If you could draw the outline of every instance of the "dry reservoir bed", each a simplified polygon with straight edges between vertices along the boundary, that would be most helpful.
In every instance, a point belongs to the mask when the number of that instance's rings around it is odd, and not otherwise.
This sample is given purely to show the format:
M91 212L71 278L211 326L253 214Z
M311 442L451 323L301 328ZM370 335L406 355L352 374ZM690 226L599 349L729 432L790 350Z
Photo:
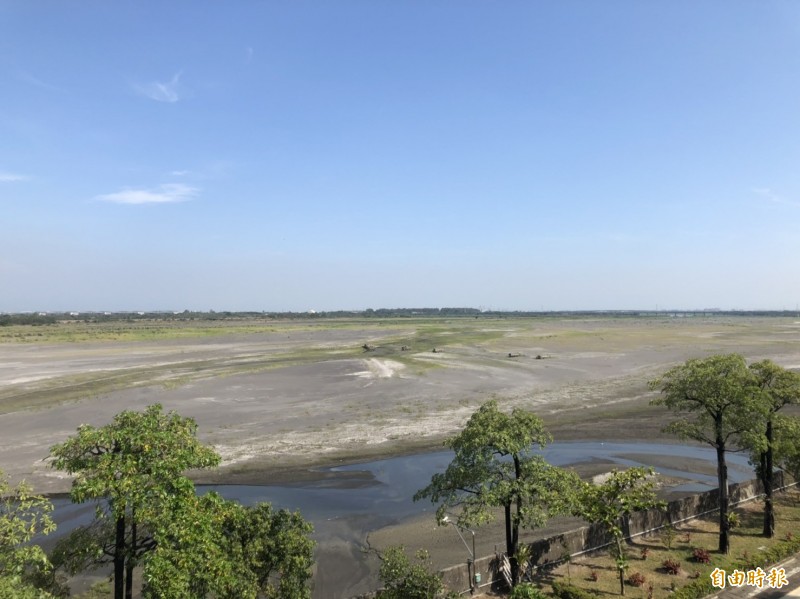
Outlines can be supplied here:
M800 365L800 322L783 318L705 318L494 319L417 319L239 323L235 326L186 330L178 325L161 325L157 330L110 332L100 325L64 324L54 331L36 326L38 336L0 343L0 465L15 479L25 477L41 491L65 491L70 484L44 462L50 446L66 439L82 422L101 426L123 409L140 409L156 401L198 421L201 440L215 446L225 460L218 478L253 483L273 481L284 470L395 454L437 446L443 437L458 430L480 403L495 395L507 406L521 405L539 412L559 440L590 438L658 438L666 413L646 405L652 396L645 383L672 365L691 357L736 351L753 360L769 357L787 368Z
M493 395L506 407L523 406L542 415L557 440L666 440L660 432L668 413L649 406L648 380L688 358L735 351L752 360L769 358L786 367L800 367L800 319L704 317L687 318L568 318L486 319L482 318L253 322L215 327L167 325L122 330L78 323L0 335L0 466L15 480L26 478L41 492L67 491L70 480L46 464L49 447L66 439L82 422L101 426L123 409L140 409L156 401L198 421L201 441L213 445L225 460L220 471L198 475L198 481L262 484L319 479L320 473L311 467L361 461L439 447L442 439L460 429L472 411ZM372 527L368 521L331 520L320 540L318 583L314 597L346 597L350 591L367 590L374 566L358 560L357 544ZM378 545L401 540L412 546L430 542L432 521L419 520L372 533L371 538ZM448 565L464 557L448 539L436 555L437 565ZM608 462L583 465L588 474L610 467Z

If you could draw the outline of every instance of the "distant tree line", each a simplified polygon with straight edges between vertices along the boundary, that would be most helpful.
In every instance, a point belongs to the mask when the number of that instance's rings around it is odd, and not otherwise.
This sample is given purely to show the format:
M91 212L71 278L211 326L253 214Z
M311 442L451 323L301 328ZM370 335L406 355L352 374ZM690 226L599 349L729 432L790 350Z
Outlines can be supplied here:
M0 326L25 325L37 326L42 325L55 324L57 321L56 317L51 315L27 314L2 314L0 317Z
M152 321L171 322L196 321L277 320L313 320L347 318L421 318L452 317L491 318L599 318L694 318L714 316L737 317L798 317L798 310L731 311L711 310L665 310L657 311L649 310L521 311L484 310L467 307L445 307L441 308L386 308L359 310L313 311L298 312L246 311L145 311L16 313L0 314L0 326L23 325L46 325L61 322L83 322L90 323Z

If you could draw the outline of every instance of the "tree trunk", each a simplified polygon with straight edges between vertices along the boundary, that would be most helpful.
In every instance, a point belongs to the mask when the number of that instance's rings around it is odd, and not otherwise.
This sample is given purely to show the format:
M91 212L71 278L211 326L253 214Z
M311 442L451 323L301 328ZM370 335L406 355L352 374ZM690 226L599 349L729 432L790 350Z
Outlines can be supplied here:
M763 536L767 538L773 538L775 534L775 519L773 501L773 487L774 483L773 466L773 424L771 416L767 423L766 435L767 447L762 464L762 481L764 488L765 497L763 531Z
M137 548L137 529L135 517L133 510L131 512L131 538L130 545L131 555L128 557L126 565L125 592L125 599L133 599L132 587L133 575L133 570L135 565L135 561L133 558Z
M724 440L721 435L718 435L716 444L717 460L719 495L719 552L728 555L730 548L729 531L730 523L728 517L729 504L727 468L725 454L725 445Z
M123 599L124 593L125 557L125 517L122 515L116 519L116 528L114 558L114 599Z
M623 553L624 550L622 544L621 540L618 536L616 539L617 549L617 565L619 577L620 587L620 594L624 596L625 594L624 577L624 573L623 560L626 559Z
M520 577L519 568L519 563L516 556L517 552L519 533L518 535L519 525L516 520L512 525L512 543L514 552L513 557L510 558L512 579L512 586L516 586L519 582Z
M523 500L518 491L515 498L516 506L516 517L513 522L512 527L512 544L514 553L514 557L510 559L511 563L512 585L516 586L520 580L519 563L516 557L517 549L519 541L519 525L521 520ZM518 482L522 475L520 461L518 455L514 453L513 458L515 473L515 478Z
M511 502L509 501L504 506L506 537L506 552L511 566L512 580L512 587L515 583L514 577L515 569L515 547L513 543L512 531Z

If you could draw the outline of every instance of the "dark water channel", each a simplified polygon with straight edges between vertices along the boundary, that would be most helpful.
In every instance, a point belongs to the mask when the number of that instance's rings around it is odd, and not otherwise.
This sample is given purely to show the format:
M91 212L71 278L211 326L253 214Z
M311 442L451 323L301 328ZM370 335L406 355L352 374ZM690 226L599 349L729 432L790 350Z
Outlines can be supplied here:
M319 522L356 514L375 515L388 524L430 509L430 504L425 502L415 503L411 499L414 493L428 484L433 474L444 470L454 456L449 450L393 458L318 470L326 477L316 480L270 486L201 485L200 490L215 490L227 498L236 500L246 505L267 501L280 508L299 509L308 520ZM711 448L666 444L660 445L629 443L574 442L570 443L553 443L542 452L548 463L559 466L599 460L613 462L621 468L651 464L645 456L698 459L709 462L709 467L715 467L716 454ZM693 482L678 486L676 491L696 492L717 488L716 474L704 474L673 468L655 468L664 475L689 479ZM730 483L751 479L754 475L744 455L731 453L727 455ZM627 456L635 455L636 459Z
M299 510L305 518L313 523L318 544L318 568L335 567L337 571L336 581L328 580L326 589L316 588L314 597L347 597L367 589L363 577L375 578L358 548L369 531L400 522L411 517L434 512L430 502L412 502L414 493L428 484L433 474L444 470L452 458L452 452L440 451L315 470L319 478L275 485L198 485L198 492L216 491L226 498L236 500L245 505L268 501L276 508ZM552 443L542 453L549 463L560 466L601 461L620 468L653 464L661 474L690 480L674 490L690 493L716 488L715 453L711 448L668 444L579 442ZM93 507L72 505L66 498L55 498L55 516L61 535L78 525L90 521L93 516ZM737 482L753 478L753 472L744 454L728 453L729 482ZM669 458L671 468L657 467Z

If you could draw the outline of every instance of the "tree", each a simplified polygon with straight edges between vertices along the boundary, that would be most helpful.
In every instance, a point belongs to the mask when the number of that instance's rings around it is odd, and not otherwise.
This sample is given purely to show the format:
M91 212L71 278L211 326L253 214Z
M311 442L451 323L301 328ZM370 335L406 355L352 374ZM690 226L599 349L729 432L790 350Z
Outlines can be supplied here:
M48 592L38 588L33 582L41 572L51 571L51 566L45 553L40 546L31 544L31 540L38 535L48 534L55 529L55 525L49 514L53 508L51 502L43 496L33 494L31 487L24 481L15 486L11 485L6 475L0 470L0 596L41 599L52 597Z
M775 420L774 432L775 436L774 443L774 463L783 470L791 475L795 482L800 482L800 418L796 417L779 416Z
M512 567L512 584L516 586L519 576L519 565L516 558L520 527L539 528L551 517L568 510L571 491L576 488L579 480L574 473L549 465L541 455L532 453L535 447L542 448L551 440L540 418L531 412L516 408L509 415L500 411L496 400L491 400L480 407L471 417L462 432L446 440L445 445L454 451L455 455L445 472L435 474L429 485L415 494L414 499L430 498L433 503L440 503L437 512L437 521L442 525L448 509L460 508L456 524L466 527L479 525L494 519L493 508L500 507L504 510L507 553Z
M663 508L665 503L657 499L652 478L654 470L646 468L638 467L621 471L613 470L607 479L599 485L584 482L578 497L576 514L591 523L600 525L614 539L614 553L618 569L621 595L625 595L624 574L627 565L626 553L623 543L625 536L623 529L623 519L635 512L657 507Z
M165 505L165 512L169 516L155 524L153 534L156 544L152 554L148 556L143 575L143 594L144 598L171 597L183 597L204 598L210 593L216 593L220 598L237 597L255 597L256 589L252 582L244 577L242 565L227 555L224 540L220 533L223 525L230 517L234 507L215 493L209 493L202 496L179 497Z
M719 493L719 552L728 554L730 547L728 511L729 505L726 453L739 437L744 434L760 421L764 412L758 401L754 378L743 357L736 353L689 360L682 365L672 368L659 378L649 382L652 389L660 389L663 396L652 401L652 405L663 405L683 416L663 429L680 437L708 444L716 450Z
M769 360L764 360L750 365L750 369L754 376L758 392L758 398L765 410L761 429L756 429L744 439L751 450L751 462L755 465L757 474L763 486L765 495L764 508L763 535L771 539L775 533L775 520L773 498L775 452L775 426L778 412L787 405L800 402L800 374L789 371Z
M171 507L168 525L158 527L153 533L158 544L145 569L145 597L214 597L218 599L253 599L257 596L286 599L309 599L311 590L306 586L313 563L314 542L309 537L313 527L297 513L286 510L273 510L269 504L262 503L252 507L244 507L235 502L225 500L216 493L211 492L188 501L178 501Z
M226 599L253 599L257 597L292 599L309 599L310 591L306 585L313 560L313 543L308 536L312 527L297 514L282 510L274 512L268 504L246 507L225 499L212 492L188 501L177 502L170 510L169 523L153 531L158 545L145 566L144 598L183 597Z
M114 564L114 598L132 598L132 574L135 567L146 553L154 549L150 523L159 520L165 502L194 496L194 486L182 473L188 469L208 467L218 465L220 458L213 450L200 444L196 437L197 425L193 419L180 417L176 412L164 413L160 404L146 407L144 412L125 411L115 416L111 424L101 427L82 425L75 436L51 449L53 467L77 475L71 490L72 501L79 503L91 500L107 500L106 506L98 509L98 519L110 518L114 526L101 523L93 535L85 536L81 559L90 559L91 550L101 549L95 563L102 563L103 554Z
M231 553L239 556L254 580L259 591L269 598L300 599L311 597L306 583L312 574L314 542L309 537L313 529L310 523L304 520L299 513L283 510L274 511L268 503L261 503L251 507L240 507L235 518L228 521L223 530Z
M428 554L423 549L416 553L416 564L410 561L403 546L394 546L386 549L383 554L376 552L381 562L379 576L384 588L376 595L380 599L432 599L443 596L445 590L440 574L433 572ZM456 593L447 593L445 597L458 597Z

